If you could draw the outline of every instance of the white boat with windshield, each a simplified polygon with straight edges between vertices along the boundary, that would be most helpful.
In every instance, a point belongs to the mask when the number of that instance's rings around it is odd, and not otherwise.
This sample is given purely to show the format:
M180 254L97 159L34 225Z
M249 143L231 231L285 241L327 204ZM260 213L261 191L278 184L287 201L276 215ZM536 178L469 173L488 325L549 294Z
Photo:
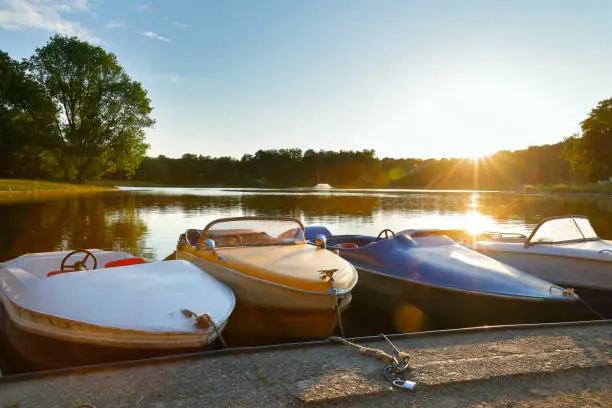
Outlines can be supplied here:
M463 243L473 249L500 261L543 279L565 287L574 288L581 298L601 314L612 317L612 241L600 239L586 216L578 215L568 215L548 218L541 221L529 235L491 232L480 234L471 241Z
M0 264L0 331L10 346L18 366L15 370L47 369L143 358L169 354L199 351L217 338L223 329L235 305L234 295L228 287L186 261L147 262L126 252L82 249L84 250L27 254Z

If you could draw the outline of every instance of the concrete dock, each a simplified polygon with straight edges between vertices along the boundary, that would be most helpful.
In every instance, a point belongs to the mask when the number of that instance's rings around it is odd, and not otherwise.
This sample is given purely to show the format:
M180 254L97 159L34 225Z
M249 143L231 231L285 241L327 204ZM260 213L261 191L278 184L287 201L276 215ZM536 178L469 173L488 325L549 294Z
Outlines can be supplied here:
M396 406L407 407L572 407L577 406L612 407L612 321L602 322L538 325L445 331L389 337L396 346L410 355L411 367L409 379L417 383L415 392L393 387L383 376L384 362L346 345L321 342L300 347L283 347L265 350L224 351L100 367L84 368L51 373L6 377L0 380L0 407L155 407L298 407L306 405L344 407ZM391 347L385 340L357 340L362 345L394 354Z

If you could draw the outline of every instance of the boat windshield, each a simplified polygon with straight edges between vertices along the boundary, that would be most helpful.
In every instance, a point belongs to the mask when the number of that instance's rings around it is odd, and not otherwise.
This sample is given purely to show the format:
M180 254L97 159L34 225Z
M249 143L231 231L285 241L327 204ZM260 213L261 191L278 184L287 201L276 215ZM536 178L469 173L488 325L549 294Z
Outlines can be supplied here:
M202 240L213 239L217 247L240 246L279 245L292 245L305 243L304 232L302 225L297 220L289 219L261 219L249 218L247 219L235 219L217 220L207 226L202 235Z
M541 244L560 243L584 241L597 240L598 237L587 218L577 217L565 217L563 218L556 218L545 221L536 228L529 240L529 244Z

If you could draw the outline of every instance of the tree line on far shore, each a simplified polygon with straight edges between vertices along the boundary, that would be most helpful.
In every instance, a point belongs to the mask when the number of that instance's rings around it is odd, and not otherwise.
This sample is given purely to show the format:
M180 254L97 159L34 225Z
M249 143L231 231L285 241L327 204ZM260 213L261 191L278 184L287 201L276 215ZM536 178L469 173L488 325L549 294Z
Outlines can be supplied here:
M391 188L411 187L416 188L464 189L481 188L514 188L528 184L548 184L572 182L576 179L569 162L561 157L564 147L564 142L553 145L539 146L513 152L501 151L492 156L475 161L467 159L412 159L376 158L374 150L352 151L338 151L287 149L260 150L253 154L246 154L240 159L225 157L218 158L200 155L186 154L180 158L156 157L146 157L136 171L133 180L164 185L203 186L269 186L286 187L293 186L312 187L320 183L326 183L336 187Z
M128 76L113 54L78 39L54 35L43 47L37 48L32 56L19 62L0 50L0 177L29 178L83 182L97 179L126 180L167 185L206 186L312 186L323 182L338 187L499 188L516 188L528 184L570 184L608 180L612 175L612 99L601 100L581 124L582 132L553 145L533 146L523 150L498 152L481 160L453 159L377 158L374 150L352 151L301 150L296 148L259 150L240 159L229 157L212 157L194 152L184 154L181 158L146 157L147 146L144 130L153 125L151 101L142 85Z

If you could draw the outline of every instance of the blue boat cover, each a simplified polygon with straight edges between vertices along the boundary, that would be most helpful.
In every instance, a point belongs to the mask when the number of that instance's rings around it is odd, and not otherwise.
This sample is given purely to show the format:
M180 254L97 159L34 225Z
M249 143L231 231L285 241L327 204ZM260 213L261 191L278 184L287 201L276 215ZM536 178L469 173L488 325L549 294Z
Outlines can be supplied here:
M553 299L551 298L564 298L564 289L558 286L530 275L458 244L451 239L443 235L411 237L401 233L389 239L376 240L376 237L360 235L346 235L334 236L330 234L327 241L328 249L337 250L341 256L351 262L358 270L390 276L403 280L418 282L423 284L500 295ZM307 226L306 231L307 240L320 233L330 232L324 227L315 227ZM341 243L355 243L358 247L353 249L340 247Z

